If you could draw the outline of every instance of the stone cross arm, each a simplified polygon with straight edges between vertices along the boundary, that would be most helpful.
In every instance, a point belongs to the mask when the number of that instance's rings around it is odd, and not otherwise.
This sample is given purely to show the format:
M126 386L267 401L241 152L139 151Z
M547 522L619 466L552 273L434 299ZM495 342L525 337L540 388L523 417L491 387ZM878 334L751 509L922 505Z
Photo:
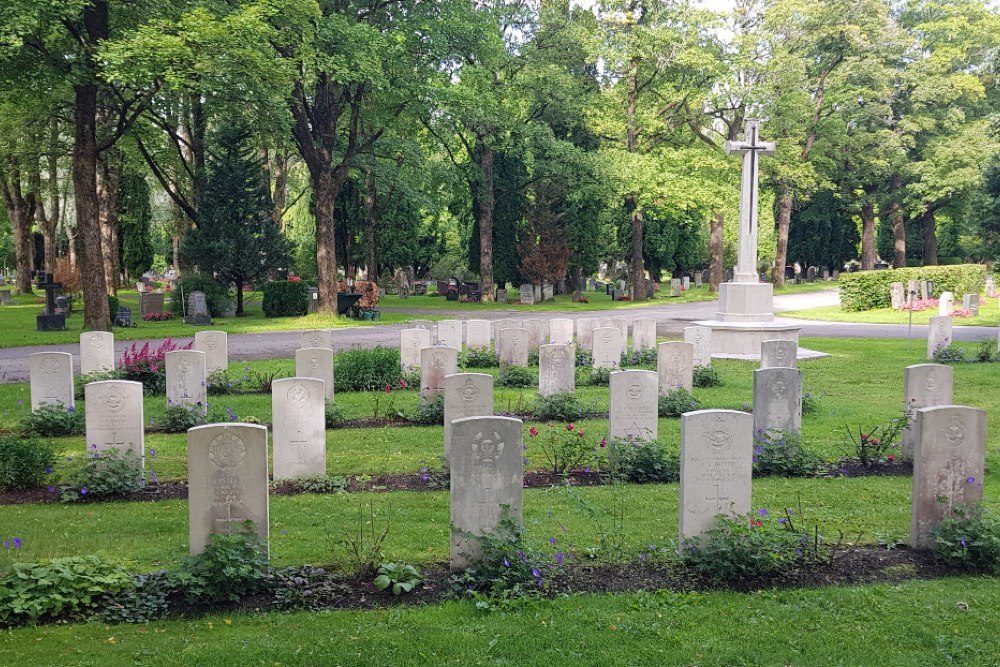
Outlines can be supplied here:
M749 152L756 152L763 155L773 155L776 150L776 144L772 142L757 141L757 137L755 135L752 141L726 141L725 146L725 151L727 155L738 154L745 154Z

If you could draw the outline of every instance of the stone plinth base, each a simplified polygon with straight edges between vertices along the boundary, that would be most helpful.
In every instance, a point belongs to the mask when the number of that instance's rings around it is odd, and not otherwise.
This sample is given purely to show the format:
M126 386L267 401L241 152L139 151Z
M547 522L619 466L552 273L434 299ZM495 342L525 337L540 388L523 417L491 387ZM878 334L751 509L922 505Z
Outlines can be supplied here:
M746 323L768 323L773 321L773 286L769 283L742 283L728 282L720 285L719 292L719 310L715 319L723 322Z
M770 322L728 322L716 320L694 322L694 324L711 328L711 345L713 358L755 360L760 360L761 342L769 340L785 340L794 341L798 346L799 326ZM797 347L797 359L808 359L828 356L827 354Z

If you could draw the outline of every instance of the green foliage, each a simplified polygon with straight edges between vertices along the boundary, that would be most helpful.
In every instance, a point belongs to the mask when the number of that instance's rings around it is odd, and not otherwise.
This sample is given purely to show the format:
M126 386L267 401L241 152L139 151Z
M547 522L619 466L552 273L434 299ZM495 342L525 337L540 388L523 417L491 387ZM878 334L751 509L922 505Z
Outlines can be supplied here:
M581 418L584 414L584 405L574 392L558 392L546 396L538 395L535 400L534 413L537 418L544 420L556 420L564 422L568 422Z
M385 542L390 532L391 524L391 505L386 511L383 520L376 511L373 499L366 505L362 502L358 502L358 516L355 526L342 534L335 542L336 561L343 565L345 569L357 579L371 579L382 560Z
M295 484L302 492L309 493L332 493L346 491L348 487L348 478L344 476L323 475L321 476L299 478L295 480Z
M629 351L621 355L620 367L630 367L655 368L657 363L657 351L655 348L636 351Z
M347 595L351 589L335 574L307 564L299 567L295 566L273 571L267 580L267 587L274 593L272 608L277 611L306 610L319 610L335 605L338 599Z
M271 281L263 286L263 311L266 317L277 317L300 316L307 314L310 294L306 285L300 281Z
M85 395L84 387L89 383L111 380L122 379L122 372L115 370L108 371L99 371L86 374L74 375L74 397L79 400L83 399Z
M714 526L701 536L684 541L681 560L697 575L716 582L751 580L765 576L791 572L802 564L806 556L806 537L785 528L773 521L762 521L751 516L733 517L718 515Z
M792 433L770 431L766 433L760 432L755 434L753 462L753 473L758 476L807 477L822 475L829 471L829 467L822 458L804 449L798 436Z
M957 294L979 293L984 282L986 269L983 265L968 264L952 266L928 266L917 268L912 268L842 273L840 277L840 299L842 310L849 312L863 311L891 307L891 293L890 286L892 282L901 282L905 285L912 279L933 281L935 296L947 291Z
M122 496L137 490L141 487L143 476L142 463L138 456L130 450L121 451L116 449L110 449L98 452L95 445L91 445L91 451L85 459L83 466L71 473L66 484L60 484L60 499L64 502L76 502L93 498L102 499Z
M592 386L608 386L610 382L611 369L603 368L592 368L589 376L589 380L588 384Z
M338 423L344 420L344 411L334 400L329 400L325 402L324 414L325 416L325 425L327 429L334 427Z
M83 413L72 406L66 407L61 404L43 404L24 418L22 425L22 432L39 435L45 437L55 437L71 435L83 435L85 431L85 417Z
M952 363L958 363L967 361L968 359L964 344L943 342L936 347L932 353L933 360L937 363L945 364Z
M546 460L548 469L553 475L564 475L569 472L597 460L597 448L583 429L579 429L573 423L563 424L550 424L543 427L543 432L532 426L529 431L533 444L540 447Z
M206 375L206 390L209 395L224 395L233 393L233 382L230 380L227 369L215 369Z
M827 190L819 190L801 207L793 210L789 228L788 257L800 262L804 266L819 266L842 267L846 261L856 258L860 237L851 206L838 193ZM891 257L891 245L889 253L883 256Z
M472 348L459 353L458 362L459 367L464 369L471 368L495 368L499 367L499 357L496 352L489 350L478 348Z
M179 587L190 602L211 602L238 601L245 595L254 593L262 588L270 573L265 544L256 533L252 522L247 521L242 532L235 535L212 534L211 542L202 552L186 558L175 576Z
M142 173L132 168L126 163L119 180L118 201L118 219L121 230L122 265L133 277L141 275L152 266L154 259L154 251L151 236L152 209L150 203L151 191L148 183Z
M985 337L976 342L977 346L974 355L973 360L978 363L989 363L1000 359L997 348L997 341L991 337Z
M211 274L187 270L174 282L174 289L171 293L170 310L176 316L182 316L188 305L188 299L193 292L200 291L205 294L207 306L211 317L222 317L229 306L229 300L228 287L215 279Z
M529 368L518 366L509 366L501 372L497 382L499 386L515 388L521 388L533 386L537 383L537 379L535 375Z
M433 396L426 400L419 400L412 413L407 415L407 419L414 423L426 425L439 425L443 424L444 416L444 396L439 394Z
M995 574L1000 573L1000 521L989 509L979 505L969 507L961 506L955 508L952 516L947 516L931 533L935 541L935 556L946 564L955 567L989 571Z
M201 425L206 424L208 420L200 404L196 405L182 404L168 405L163 419L161 422L161 428L168 433L185 433L191 428Z
M337 353L334 358L335 374L338 391L364 391L383 390L386 386L397 387L403 376L400 366L399 349L377 347L370 349L354 349Z
M5 491L24 490L40 486L57 460L56 448L52 442L42 442L35 439L12 435L0 435L0 489Z
M895 457L894 451L900 446L897 440L906 424L906 419L894 419L886 424L879 425L869 429L857 426L857 435L850 427L844 426L847 439L844 444L844 449L848 452L848 457L858 462L865 467L872 467L881 463L894 461Z
M124 566L107 560L100 556L93 556L60 558L36 563L15 563L10 573L0 579L0 623L7 625L18 625L65 618L76 619L97 608L104 594L112 594L130 588L133 584Z
M108 295L108 303L109 311L112 315L112 318L117 313L120 305L120 301L118 297L112 295Z
M802 396L802 415L818 413L820 405L821 395L808 389Z
M722 380L720 375L714 367L710 366L699 366L693 367L693 386L699 388L704 388L722 386Z
M659 396L658 403L658 415L662 418L678 418L684 413L697 410L699 403L687 390L682 387L676 387L667 393Z
M170 597L176 590L175 578L165 570L147 574L133 575L129 586L114 592L105 592L95 607L92 619L101 623L147 623L164 617L168 613Z
M374 585L377 590L383 591L390 587L393 595L398 596L402 594L411 592L414 588L422 584L423 580L417 568L407 563L394 563L390 562L381 564L377 571L377 575L374 581Z
M614 440L611 444L612 474L617 476L623 481L640 484L653 483L670 483L680 481L680 461L677 455L667 453L658 441L640 441Z

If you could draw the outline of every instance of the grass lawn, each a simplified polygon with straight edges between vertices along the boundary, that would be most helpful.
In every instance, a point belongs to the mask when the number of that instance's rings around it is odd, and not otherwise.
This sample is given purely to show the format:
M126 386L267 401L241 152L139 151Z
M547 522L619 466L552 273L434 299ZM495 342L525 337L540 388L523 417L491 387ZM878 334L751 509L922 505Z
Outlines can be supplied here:
M891 308L886 308L857 312L844 312L838 305L808 309L781 312L781 317L840 322L854 322L872 324L908 324L910 314L906 311L897 311ZM997 299L987 299L986 303L981 305L978 317L953 318L953 324L957 326L996 326L1000 312ZM913 313L913 324L929 324L929 317L938 315L937 307ZM962 307L960 298L957 307Z

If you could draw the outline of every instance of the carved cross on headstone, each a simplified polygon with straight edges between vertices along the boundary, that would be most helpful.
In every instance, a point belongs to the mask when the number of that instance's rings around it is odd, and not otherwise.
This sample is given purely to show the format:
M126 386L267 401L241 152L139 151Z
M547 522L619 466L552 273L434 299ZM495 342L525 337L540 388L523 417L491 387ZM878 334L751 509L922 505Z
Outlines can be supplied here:
M295 461L300 463L304 461L303 449L303 445L308 444L308 441L301 436L301 429L296 429L296 439L290 440L289 444L295 446L296 452L296 457Z
M104 443L108 447L117 449L123 447L126 443L122 440L118 441L117 432L112 432L111 436L108 441Z
M738 257L735 269L735 282L756 283L760 280L757 273L758 201L758 193L759 155L773 155L776 149L774 142L760 142L758 134L759 120L747 119L745 125L744 141L727 141L725 147L727 156L735 153L743 155L743 167L741 184L740 219L738 238Z
M706 502L716 505L716 510L717 514L723 514L728 508L729 495L723 496L721 492L721 484L715 484L716 492L713 497L711 496L706 496Z

